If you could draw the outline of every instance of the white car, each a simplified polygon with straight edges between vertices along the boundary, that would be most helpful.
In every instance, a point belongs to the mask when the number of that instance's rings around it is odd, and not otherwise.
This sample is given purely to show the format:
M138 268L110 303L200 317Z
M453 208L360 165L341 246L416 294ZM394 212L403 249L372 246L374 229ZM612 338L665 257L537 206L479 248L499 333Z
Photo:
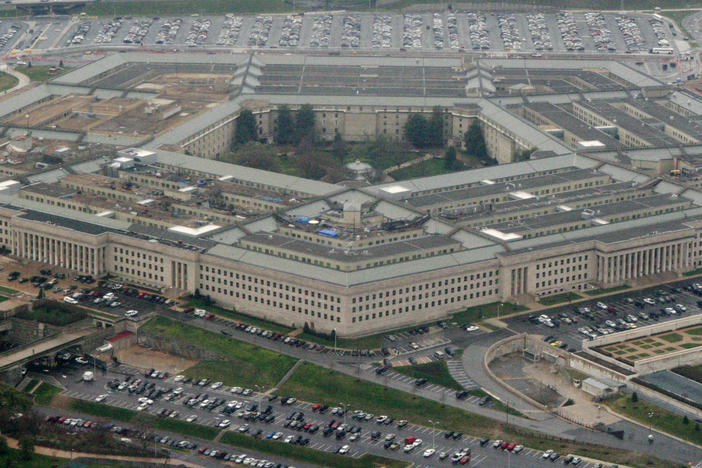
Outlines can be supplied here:
M550 456L554 451L551 449L547 449L542 455L542 459L546 459L550 457Z
M286 443L291 443L291 442L294 438L294 436L292 435L290 435L286 437L283 442Z
M223 420L224 421L219 422L217 426L221 428L225 428L230 426L231 425L231 421L227 419Z
M136 310L129 310L125 312L125 316L128 317L133 317L137 315L138 313L138 311Z
M73 304L77 304L78 302L77 300L69 296L67 296L63 298L63 301L66 303Z
M138 411L143 411L149 406L146 403L142 403L135 409Z
M414 447L418 447L419 446L423 443L422 439L417 438L412 444Z
M186 378L182 375L176 375L174 378L174 382L180 382L184 380Z
M419 349L419 345L415 342L412 342L409 344L411 348L415 350Z
M344 445L338 449L338 453L341 454L346 454L349 452L350 448L350 446L348 445Z
M281 438L283 435L283 433L281 432L276 432L272 437L273 440L277 440Z
M216 382L211 385L211 389L215 390L221 387L222 387L223 383L221 382Z
M467 332L471 332L480 330L478 329L480 328L474 325L470 325L465 328L466 333Z
M232 387L230 390L231 393L241 394L243 391L244 390L240 387Z
M100 402L104 401L107 397L107 394L100 394L102 395L98 395L95 399L96 402Z
M424 458L428 458L432 456L435 452L435 449L431 448L428 449L423 452L423 456Z
M79 364L84 365L88 364L88 361L84 358L80 356L75 358L75 362Z
M187 423L188 422L194 422L199 417L196 415L192 415L186 418Z
M607 305L602 302L597 302L596 304L598 308L605 310L607 309Z

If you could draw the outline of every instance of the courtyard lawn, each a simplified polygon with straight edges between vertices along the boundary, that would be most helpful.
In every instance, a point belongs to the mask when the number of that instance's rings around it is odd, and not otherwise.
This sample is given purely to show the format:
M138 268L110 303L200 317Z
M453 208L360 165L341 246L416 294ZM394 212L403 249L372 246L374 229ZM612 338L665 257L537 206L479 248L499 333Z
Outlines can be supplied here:
M297 359L253 345L222 335L185 324L163 317L155 317L140 329L140 333L147 333L157 338L182 343L182 347L199 347L220 356L222 360L216 359L203 361L186 370L185 374L194 377L210 378L216 380L221 381L227 385L235 385L252 387L257 384L269 388L275 385L295 363Z
M17 85L19 80L15 77L9 74L4 72L0 72L0 92L5 91Z
M616 293L614 292L619 292L625 290L630 289L630 286L626 285L621 285L616 287L608 288L600 288L592 290L584 291L586 295L593 296L602 295Z
M700 383L702 383L702 364L697 366L683 366L673 369L673 372Z
M670 343L675 343L683 340L683 337L678 333L671 333L667 334L658 336L658 338Z

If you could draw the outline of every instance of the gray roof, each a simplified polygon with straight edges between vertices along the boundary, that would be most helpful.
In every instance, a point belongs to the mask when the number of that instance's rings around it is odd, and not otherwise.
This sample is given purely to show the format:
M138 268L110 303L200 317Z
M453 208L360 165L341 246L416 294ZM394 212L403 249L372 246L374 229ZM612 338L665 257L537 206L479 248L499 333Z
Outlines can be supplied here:
M177 167L211 174L217 176L231 175L238 179L249 181L255 184L275 187L281 190L290 190L313 195L325 195L340 190L340 186L312 180L247 167L214 160L205 160L199 157L185 155L185 154L160 150L155 150L159 162Z

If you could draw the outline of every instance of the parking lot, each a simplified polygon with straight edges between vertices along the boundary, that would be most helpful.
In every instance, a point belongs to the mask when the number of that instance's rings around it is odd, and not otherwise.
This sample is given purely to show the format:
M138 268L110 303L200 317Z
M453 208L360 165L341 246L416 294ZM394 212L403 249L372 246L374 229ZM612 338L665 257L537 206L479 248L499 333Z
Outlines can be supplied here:
M331 407L322 413L312 403L295 401L290 404L281 404L282 398L252 392L248 395L245 389L221 387L212 389L212 381L201 387L194 380L187 383L174 375L163 379L146 378L142 373L129 377L126 385L120 385L128 377L109 371L104 375L97 375L94 383L79 382L80 371L67 369L63 377L55 375L68 389L64 394L70 397L94 401L97 397L102 403L157 415L190 421L209 426L226 426L227 430L254 434L261 431L259 436L289 443L298 442L318 450L334 452L348 445L348 455L357 456L365 452L385 455L414 462L416 466L450 465L452 456L458 451L470 450L470 466L501 467L509 465L517 467L551 466L551 462L542 458L543 451L525 448L518 453L493 447L494 442L468 436L451 433L450 428L432 428L407 424L379 415L366 414L359 408L348 408L343 415ZM412 449L406 449L406 438L418 438L422 440ZM156 388L162 389L162 397L144 396ZM580 466L594 468L597 464L583 461ZM128 388L135 380L141 380L132 392ZM262 421L259 412L269 415L268 422ZM426 457L426 450L433 447L436 451ZM152 388L139 393L139 386ZM447 453L443 462L439 458L442 452ZM228 407L226 414L221 411ZM519 443L515 440L513 448Z
M702 298L685 288L697 282L692 280L687 280L637 291L623 292L600 300L595 299L571 305L567 304L551 308L544 314L539 313L525 314L505 320L511 330L522 333L534 333L545 335L549 342L570 351L580 351L582 340L631 328L639 327L702 312L697 304ZM548 322L544 316L549 318Z
M167 47L172 48L210 47L324 50L329 49L367 50L486 51L614 53L633 53L646 52L655 47L675 47L675 32L661 19L644 14L621 15L593 12L521 13L467 11L447 12L410 12L403 14L381 13L328 13L239 16L231 14L224 16L144 17L124 17L93 19L58 18L38 21L3 20L0 24L0 48L7 50L14 48L54 49L59 48L125 46Z

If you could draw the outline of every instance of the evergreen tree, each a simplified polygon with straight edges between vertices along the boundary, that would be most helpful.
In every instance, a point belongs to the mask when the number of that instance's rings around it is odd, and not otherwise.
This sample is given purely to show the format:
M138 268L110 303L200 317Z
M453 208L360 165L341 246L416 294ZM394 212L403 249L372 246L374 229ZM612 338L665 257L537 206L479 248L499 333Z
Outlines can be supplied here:
M467 153L476 157L483 162L487 162L491 159L487 152L486 146L479 122L475 119L471 124L465 134L464 139Z
M295 133L294 123L292 114L288 106L284 105L278 109L277 123L277 127L274 140L278 144L289 144L294 141Z
M437 105L433 110L432 114L428 123L427 138L427 146L436 147L442 147L444 143L444 119L443 110Z
M335 134L334 139L332 145L332 152L335 158L339 159L339 162L343 164L344 158L346 157L347 151L346 143L344 141L338 129L335 129Z
M689 423L689 419L687 415L684 415L683 418L683 424L688 425Z
M235 140L236 144L242 144L257 139L257 126L255 118L250 109L244 109L240 114L237 120L235 135Z
M633 392L631 396L631 402L634 403L638 402L638 396L637 392Z
M313 142L315 138L315 116L314 112L309 104L305 104L296 112L295 119L295 142L296 144L305 139Z
M23 436L19 441L20 454L23 460L31 460L33 456L34 452L34 440L29 436Z
M9 450L9 449L6 437L0 436L0 455L2 455L6 454Z
M444 167L448 170L455 170L458 165L456 149L452 145L445 151L444 162Z
M427 134L428 126L426 118L420 114L411 114L408 118L404 126L404 133L406 140L410 142L415 148L423 148L427 146Z

